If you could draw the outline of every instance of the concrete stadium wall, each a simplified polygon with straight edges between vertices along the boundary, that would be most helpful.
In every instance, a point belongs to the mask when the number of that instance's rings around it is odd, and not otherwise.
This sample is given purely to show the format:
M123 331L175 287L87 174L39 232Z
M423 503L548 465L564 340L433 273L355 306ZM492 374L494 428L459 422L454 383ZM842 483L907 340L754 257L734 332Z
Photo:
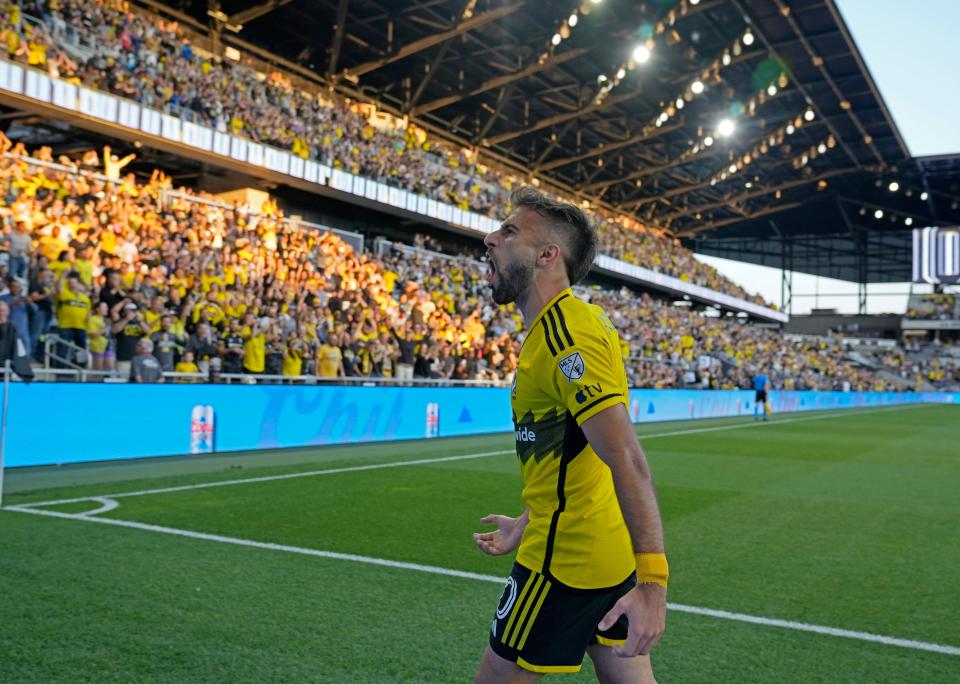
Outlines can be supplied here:
M7 467L45 465L201 453L423 438L429 436L446 437L509 431L513 429L507 388L366 387L257 385L132 385L49 383L11 384L5 457ZM754 413L753 391L633 390L630 394L629 410L634 423L748 415ZM960 404L960 394L933 393L773 392L770 399L775 413L931 402Z

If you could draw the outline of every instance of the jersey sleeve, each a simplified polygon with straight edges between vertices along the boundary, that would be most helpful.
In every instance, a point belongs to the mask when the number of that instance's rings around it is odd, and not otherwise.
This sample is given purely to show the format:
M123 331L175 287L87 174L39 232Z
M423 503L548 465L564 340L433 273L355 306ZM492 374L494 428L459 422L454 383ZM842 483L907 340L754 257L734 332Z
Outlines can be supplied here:
M561 342L566 348L555 356L553 372L554 385L562 403L577 422L581 424L598 413L619 403L625 404L623 368L619 359L620 351L615 334L608 335L598 322L591 321L588 325L570 326L568 339L566 330L560 327Z

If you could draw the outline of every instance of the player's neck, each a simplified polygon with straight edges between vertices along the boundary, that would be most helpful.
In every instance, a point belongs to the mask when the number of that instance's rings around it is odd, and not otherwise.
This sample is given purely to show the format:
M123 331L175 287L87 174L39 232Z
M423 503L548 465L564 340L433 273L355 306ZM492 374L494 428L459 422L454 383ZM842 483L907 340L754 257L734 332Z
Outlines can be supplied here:
M556 279L548 282L533 282L530 287L519 295L516 300L517 306L520 310L526 327L532 324L548 303L564 290L571 286L566 279Z

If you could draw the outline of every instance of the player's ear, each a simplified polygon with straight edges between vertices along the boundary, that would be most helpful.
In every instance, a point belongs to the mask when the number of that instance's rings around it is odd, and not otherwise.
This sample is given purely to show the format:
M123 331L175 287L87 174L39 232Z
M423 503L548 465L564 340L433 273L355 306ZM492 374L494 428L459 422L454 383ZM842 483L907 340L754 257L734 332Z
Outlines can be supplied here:
M544 267L561 258L560 246L555 243L546 243L540 250L537 261L537 266Z

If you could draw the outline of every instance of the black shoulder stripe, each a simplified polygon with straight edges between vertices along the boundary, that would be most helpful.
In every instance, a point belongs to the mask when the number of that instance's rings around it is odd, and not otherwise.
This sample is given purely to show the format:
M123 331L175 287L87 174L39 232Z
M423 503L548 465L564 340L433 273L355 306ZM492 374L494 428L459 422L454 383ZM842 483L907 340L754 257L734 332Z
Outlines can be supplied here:
M573 340L565 321L565 318L559 305L559 299L553 308L556 311L558 319L568 345L572 347L574 344Z
M545 318L541 317L540 321L543 327L545 340L549 350L552 355L555 356L557 355L557 351L552 342L550 336L549 329L546 322Z
M559 334L555 318L552 309L547 311L547 318L549 318L551 328L552 328L554 338L560 351L564 351L565 347Z

